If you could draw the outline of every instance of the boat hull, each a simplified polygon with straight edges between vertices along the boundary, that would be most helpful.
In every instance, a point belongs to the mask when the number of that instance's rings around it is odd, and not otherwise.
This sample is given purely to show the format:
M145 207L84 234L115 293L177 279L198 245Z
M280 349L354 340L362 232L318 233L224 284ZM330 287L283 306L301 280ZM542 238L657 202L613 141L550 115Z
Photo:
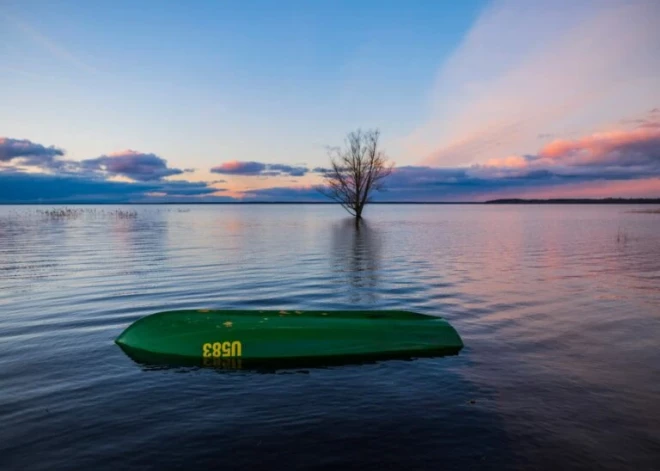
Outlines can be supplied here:
M133 323L116 339L116 343L132 358L140 363L155 364L183 364L235 368L259 365L288 365L339 364L393 358L406 358L457 354L463 348L463 342L456 330L443 318L402 311L238 311L185 310L163 312L144 317Z

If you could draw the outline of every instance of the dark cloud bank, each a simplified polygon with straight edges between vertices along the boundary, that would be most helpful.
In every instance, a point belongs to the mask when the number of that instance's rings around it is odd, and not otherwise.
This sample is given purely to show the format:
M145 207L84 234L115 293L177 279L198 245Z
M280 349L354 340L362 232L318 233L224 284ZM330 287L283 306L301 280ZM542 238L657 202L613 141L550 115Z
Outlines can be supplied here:
M211 194L220 190L208 187L205 183L198 183L182 181L160 181L131 183L117 182L70 175L29 174L24 172L0 171L0 203L45 203L64 202L68 203L107 202L145 202L167 200L189 201L191 197L198 197ZM167 198L159 196L149 196L153 194L165 194ZM227 200L228 198L212 197L217 200Z
M166 160L156 155L129 150L85 160L79 162L57 158L65 155L64 151L53 146L48 147L23 139L0 138L0 163L4 164L0 169L0 203L55 202L141 202L177 199L183 201L210 195L221 190L209 187L205 182L168 181L163 178L191 171L168 167ZM23 167L35 167L49 173L30 173L23 171ZM135 182L108 181L108 177L127 177ZM213 200L226 200L229 198L213 196Z
M307 168L302 166L293 166L282 164L269 164L252 161L243 162L239 161L231 161L212 168L210 172L221 174L233 175L254 176L303 176L311 171ZM317 169L312 170L316 171Z

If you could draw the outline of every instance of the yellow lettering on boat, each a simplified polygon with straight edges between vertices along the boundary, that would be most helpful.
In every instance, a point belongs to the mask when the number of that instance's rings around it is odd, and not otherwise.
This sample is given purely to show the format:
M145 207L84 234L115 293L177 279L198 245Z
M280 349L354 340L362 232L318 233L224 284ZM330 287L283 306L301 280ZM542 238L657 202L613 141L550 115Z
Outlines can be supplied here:
M203 344L203 356L204 358L208 358L212 357L212 346L210 343L207 343Z
M214 358L221 357L222 351L221 352L222 345L223 344L219 342L215 342L214 344L213 342L213 356Z
M240 341L223 341L225 342L204 343L202 346L202 358L234 358L242 356L242 345Z

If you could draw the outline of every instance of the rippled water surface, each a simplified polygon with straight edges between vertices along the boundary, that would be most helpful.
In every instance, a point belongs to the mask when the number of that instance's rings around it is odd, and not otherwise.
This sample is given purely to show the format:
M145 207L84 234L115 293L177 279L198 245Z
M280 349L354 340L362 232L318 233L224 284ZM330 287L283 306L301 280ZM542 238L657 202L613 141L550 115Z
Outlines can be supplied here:
M365 223L358 231L338 206L224 205L218 206L80 206L81 213L62 217L42 213L52 207L0 205L0 469L430 469L540 469L658 469L660 454L660 214L640 214L631 206L424 206L378 205L367 208ZM457 328L466 345L458 356L269 373L204 369L153 369L136 364L112 342L131 322L150 313L176 308L320 309L397 308L444 316Z

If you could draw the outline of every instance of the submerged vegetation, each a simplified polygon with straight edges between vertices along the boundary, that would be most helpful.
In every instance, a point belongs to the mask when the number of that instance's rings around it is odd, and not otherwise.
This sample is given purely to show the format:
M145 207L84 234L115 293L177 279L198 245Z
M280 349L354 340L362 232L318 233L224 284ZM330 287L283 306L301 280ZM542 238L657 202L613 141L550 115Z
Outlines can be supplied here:
M50 218L65 219L76 219L81 216L85 211L81 209L63 208L61 209L37 210L37 213Z
M660 214L660 208L656 208L654 209L634 210L629 212L635 213L652 214Z
M616 237L617 243L626 243L628 240L628 235L625 229L622 232L621 228L619 228L617 234L617 239Z
M92 206L82 206L75 207L61 206L57 205L50 207L44 205L40 207L17 206L12 208L5 212L0 217L15 218L36 218L41 220L60 221L89 220L134 220L149 214L176 213L189 213L191 208L154 207L134 209L125 207L121 208L114 207Z
M54 209L42 210L37 210L37 213L46 217L54 219L76 219L84 215L89 216L99 216L103 217L108 216L123 219L136 218L138 214L136 210L125 210L119 209L106 211L105 209L89 208L82 209L80 208L52 208Z

